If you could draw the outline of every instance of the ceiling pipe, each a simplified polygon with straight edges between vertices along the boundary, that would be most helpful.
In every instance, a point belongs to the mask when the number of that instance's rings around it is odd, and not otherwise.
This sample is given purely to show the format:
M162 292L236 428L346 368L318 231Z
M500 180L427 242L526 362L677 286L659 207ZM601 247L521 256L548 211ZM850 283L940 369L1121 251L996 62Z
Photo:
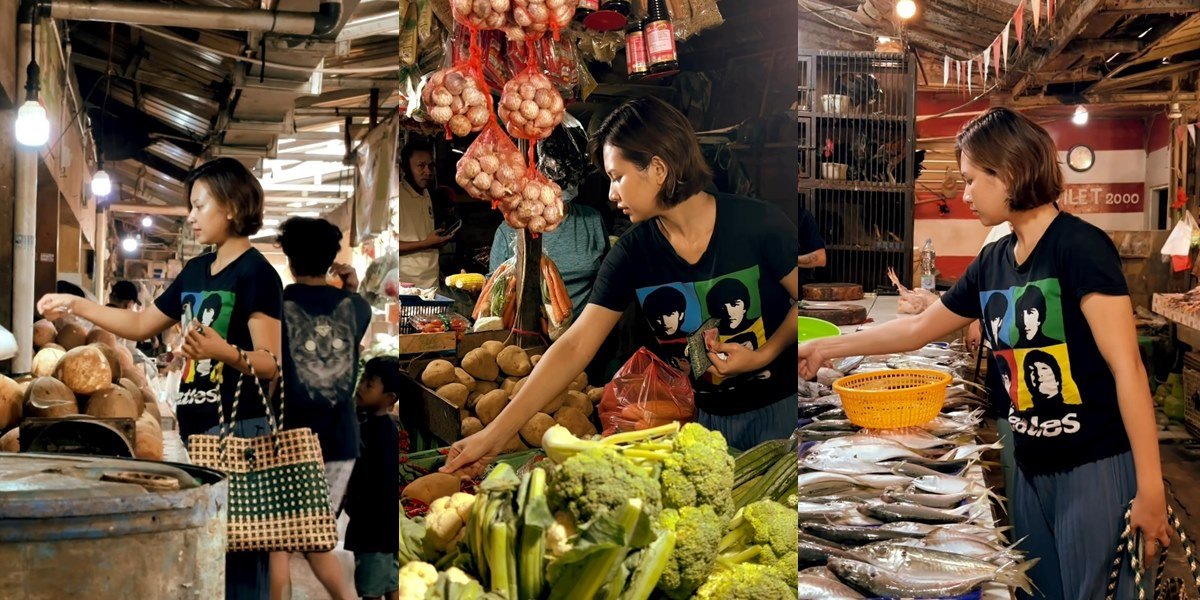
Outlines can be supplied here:
M324 37L335 31L342 15L342 0L322 0L316 13L285 11L274 12L263 10L169 4L155 4L122 0L39 0L41 15L62 20L93 21L212 30L226 30L256 32L315 37Z

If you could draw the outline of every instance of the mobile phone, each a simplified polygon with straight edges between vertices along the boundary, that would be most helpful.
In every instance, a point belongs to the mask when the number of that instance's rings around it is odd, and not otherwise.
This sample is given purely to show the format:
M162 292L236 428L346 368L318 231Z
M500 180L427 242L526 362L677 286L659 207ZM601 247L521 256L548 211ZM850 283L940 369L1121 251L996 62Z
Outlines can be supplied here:
M463 224L460 219L451 224L447 227L442 228L441 236L446 237L453 235L458 232L461 228Z

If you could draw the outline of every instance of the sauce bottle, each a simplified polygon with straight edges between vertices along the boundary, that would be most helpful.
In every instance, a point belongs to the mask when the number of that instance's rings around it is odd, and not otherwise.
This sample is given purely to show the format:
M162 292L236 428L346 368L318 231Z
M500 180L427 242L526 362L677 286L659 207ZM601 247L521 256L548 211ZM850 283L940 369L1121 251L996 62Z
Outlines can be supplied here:
M627 0L608 0L604 2L603 1L602 10L617 12L623 16L628 16L631 11L631 3Z
M580 0L574 16L574 20L582 22L586 17L599 9L600 5L600 0Z
M665 76L678 72L679 66L676 49L674 32L667 7L666 0L649 0L647 7L647 16L643 30L644 40L646 48L648 73L657 76Z
M625 30L626 38L626 49L627 75L629 79L640 79L648 73L647 49L644 38L643 22L635 17L630 17Z

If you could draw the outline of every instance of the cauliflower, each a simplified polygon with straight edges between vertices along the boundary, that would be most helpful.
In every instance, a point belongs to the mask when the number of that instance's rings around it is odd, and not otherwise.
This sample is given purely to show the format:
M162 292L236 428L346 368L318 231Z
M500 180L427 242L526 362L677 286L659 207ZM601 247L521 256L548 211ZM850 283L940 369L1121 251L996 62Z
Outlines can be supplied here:
M659 524L662 528L676 533L675 547L658 581L657 588L670 598L681 600L688 599L710 574L717 555L717 549L726 529L726 522L716 514L711 506L704 505L699 507L684 507L678 510L665 508L660 515Z
M400 568L398 577L399 591L399 600L425 600L426 596L436 585L439 575L436 567L428 563L422 562L411 562Z
M606 447L593 447L570 457L560 464L554 473L548 489L548 498L554 510L566 510L574 519L576 524L586 524L599 514L622 507L631 498L638 498L644 502L644 512L651 518L656 518L661 508L661 498L657 483L644 468L637 466L617 449Z
M576 524L570 514L560 511L554 515L555 522L546 532L546 549L552 558L560 557L571 549L570 539L577 534Z
M439 498L430 505L430 509L425 518L428 539L434 548L440 552L446 552L456 546L465 533L464 525L468 521L475 497L470 494L459 492L450 496Z
M684 426L674 438L670 455L664 461L660 477L664 507L671 508L706 505L712 506L718 515L727 518L732 515L734 508L732 493L734 478L734 458L729 454L726 441L719 432L707 430L701 425L691 423Z
M772 600L795 599L799 595L796 587L788 585L784 580L780 579L772 568L752 563L742 563L726 569L720 569L702 585L695 596L695 600Z

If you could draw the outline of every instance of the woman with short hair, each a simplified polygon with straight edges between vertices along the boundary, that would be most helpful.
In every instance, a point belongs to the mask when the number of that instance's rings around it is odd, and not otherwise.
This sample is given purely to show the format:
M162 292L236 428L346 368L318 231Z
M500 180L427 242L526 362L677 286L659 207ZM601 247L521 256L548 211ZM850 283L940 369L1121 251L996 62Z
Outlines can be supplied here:
M714 367L693 382L698 423L723 432L730 446L745 449L767 439L787 438L794 431L796 382L790 364L799 283L794 255L797 243L795 226L780 210L760 200L704 191L712 176L690 123L678 110L655 98L638 98L625 103L605 119L591 140L591 158L610 178L609 198L636 224L614 246L600 268L589 302L576 323L549 348L513 401L481 432L453 444L444 471L475 471L494 459L509 440L583 370L629 306L637 301L644 309L655 291L668 286L682 292L686 302L680 333L692 334L711 317L706 298L724 280L733 279L750 291L745 302L738 300L739 333L755 332L757 350L731 341L725 332L707 350ZM656 352L665 362L690 371L684 344L659 344ZM664 315L646 313L646 329L661 333Z

